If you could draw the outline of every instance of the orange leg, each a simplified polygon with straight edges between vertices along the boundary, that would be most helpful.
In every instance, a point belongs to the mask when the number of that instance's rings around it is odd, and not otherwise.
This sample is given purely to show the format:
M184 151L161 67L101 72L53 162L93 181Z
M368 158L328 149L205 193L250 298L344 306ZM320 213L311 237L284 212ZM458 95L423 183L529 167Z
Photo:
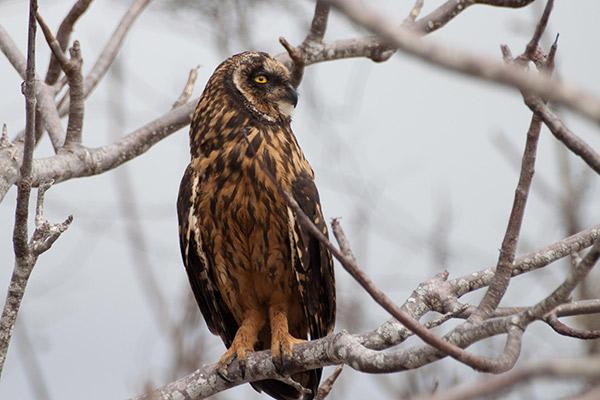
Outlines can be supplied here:
M248 352L254 351L254 344L255 346L260 331L265 323L265 314L256 309L253 309L246 312L242 323L238 330L232 343L228 350L222 355L219 361L220 367L222 369L226 369L233 359L237 358L242 364L245 360Z
M280 369L285 369L291 358L294 345L305 342L304 340L298 339L292 336L289 332L287 312L288 312L286 303L280 303L269 306L269 313L271 333L271 348L273 360L276 367Z

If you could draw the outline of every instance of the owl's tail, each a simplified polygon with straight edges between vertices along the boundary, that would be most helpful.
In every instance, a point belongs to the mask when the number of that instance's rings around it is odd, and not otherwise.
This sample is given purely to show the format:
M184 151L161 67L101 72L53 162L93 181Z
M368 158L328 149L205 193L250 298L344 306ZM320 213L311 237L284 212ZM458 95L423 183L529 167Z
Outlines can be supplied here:
M322 373L322 369L316 369L292 375L291 378L305 388L310 390L312 393L303 395L295 388L287 384L277 380L268 380L258 381L251 383L252 387L259 392L264 392L275 399L280 400L312 400L316 395L319 385Z

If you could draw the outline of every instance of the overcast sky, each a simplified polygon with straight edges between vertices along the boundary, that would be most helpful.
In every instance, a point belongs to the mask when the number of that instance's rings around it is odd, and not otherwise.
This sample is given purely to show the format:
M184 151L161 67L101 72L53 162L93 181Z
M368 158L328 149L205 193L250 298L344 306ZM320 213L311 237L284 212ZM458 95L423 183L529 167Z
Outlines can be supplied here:
M326 217L341 217L361 264L383 289L401 303L420 282L447 268L454 277L495 264L518 176L516 167L499 151L494 139L501 134L521 152L531 115L516 91L458 76L400 54L380 65L359 58L308 67L292 127L314 168ZM189 289L179 254L175 204L180 177L189 160L186 128L159 143L146 154L113 172L59 184L48 192L46 203L49 220L58 221L73 213L74 223L49 252L41 256L31 278L20 316L33 346L27 350L38 357L52 399L120 399L140 393L145 382L166 383L165 370L169 358L168 336L154 318L132 261L143 256L156 276L174 319L182 313L184 293ZM247 50L248 43L273 54L282 52L276 38L283 36L293 43L301 42L311 17L311 2L299 2L294 16L278 7L259 6L250 12L252 40L233 41L228 49L219 48L213 38L220 28L190 12L171 12L158 0L145 11L131 31L118 58L123 83L115 83L115 74L109 74L87 102L83 138L87 146L102 146L167 112L180 93L190 68L201 64L195 96L200 94L209 76L225 55ZM561 78L599 94L600 2L581 0L577 2L557 1L549 28L552 33L560 32L558 63ZM474 6L431 38L500 59L499 45L506 42L516 53L522 51L529 37L536 8L513 10ZM130 2L96 0L78 24L73 37L81 41L85 72L89 69ZM536 179L524 223L523 253L564 237L564 227L553 206L536 187ZM20 78L5 59L0 57L0 122L5 122L13 135L24 127L24 101L20 93ZM535 326L526 332L521 363L559 355L575 356L584 350L574 339L555 337L546 326ZM504 305L528 305L540 299L561 281L565 269L558 265L512 282ZM35 399L25 372L18 324L0 384L0 399ZM12 229L16 192L13 188L0 205L0 298L4 299L13 266ZM387 318L385 312L378 309L337 266L339 307L347 314L348 304L364 304L359 328L372 329ZM384 378L355 373L348 368L330 398L390 398L390 392L380 384ZM0 0L0 22L25 53L27 28L27 1ZM543 129L535 175L559 190L559 164L555 139ZM476 380L476 374L448 359L420 375L430 385L441 369L443 377ZM73 1L40 1L40 11L54 30ZM597 149L600 145L597 127L564 113L568 125ZM329 40L360 35L335 12L325 38ZM449 255L441 261L432 256L432 232L448 231ZM597 178L584 213L586 227L600 222ZM402 20L413 1L369 1ZM142 225L148 248L132 247L126 238L133 219ZM139 217L125 211L117 189L131 180L129 201L138 205ZM218 338L211 336L202 361L212 363L225 349ZM563 384L531 388L531 396L567 394L570 388ZM48 51L39 34L37 64L42 69L47 67ZM245 398L255 393L248 384L227 393L229 398ZM502 344L494 339L475 349L499 352ZM46 140L35 156L52 155ZM573 171L581 171L582 161L571 157ZM385 381L392 385L403 382L401 374ZM426 13L442 1L426 1ZM122 120L115 119L115 108L121 111ZM346 328L342 319L336 328Z

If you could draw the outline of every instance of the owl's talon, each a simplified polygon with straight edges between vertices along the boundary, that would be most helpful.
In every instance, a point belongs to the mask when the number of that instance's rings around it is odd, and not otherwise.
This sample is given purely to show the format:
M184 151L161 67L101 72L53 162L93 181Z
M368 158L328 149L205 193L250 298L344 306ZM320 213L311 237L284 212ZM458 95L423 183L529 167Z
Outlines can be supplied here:
M272 360L277 372L285 376L291 367L293 358L293 346L297 344L304 343L305 341L300 339L294 338L291 334L287 334L274 340L272 344Z
M246 371L246 367L247 353L248 349L244 346L238 344L234 341L230 348L222 355L218 362L217 373L225 380L231 382L229 370L232 363L237 359L239 367L241 378L244 379Z
M223 367L218 367L216 371L217 374L225 381L229 383L233 383L233 380L228 377L228 373L227 370L222 368Z

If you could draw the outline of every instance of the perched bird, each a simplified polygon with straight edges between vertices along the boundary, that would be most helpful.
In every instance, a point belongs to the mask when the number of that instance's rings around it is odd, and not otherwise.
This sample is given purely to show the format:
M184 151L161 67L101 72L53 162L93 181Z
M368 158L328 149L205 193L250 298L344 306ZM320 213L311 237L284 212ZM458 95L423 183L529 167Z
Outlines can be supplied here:
M265 53L245 52L230 57L218 66L206 85L193 116L190 132L191 161L182 179L177 203L181 252L193 292L210 331L220 337L228 348L218 362L224 371L234 358L244 363L249 352L270 349L275 365L283 369L290 360L294 345L305 340L320 338L333 331L335 319L335 283L331 256L328 250L303 227L281 193L281 188L294 197L302 209L323 232L327 233L312 169L302 152L290 127L291 116L298 98L285 66ZM313 393L303 392L277 379L252 382L253 387L277 399L313 399L318 387L322 370L318 369L292 375L292 379Z

